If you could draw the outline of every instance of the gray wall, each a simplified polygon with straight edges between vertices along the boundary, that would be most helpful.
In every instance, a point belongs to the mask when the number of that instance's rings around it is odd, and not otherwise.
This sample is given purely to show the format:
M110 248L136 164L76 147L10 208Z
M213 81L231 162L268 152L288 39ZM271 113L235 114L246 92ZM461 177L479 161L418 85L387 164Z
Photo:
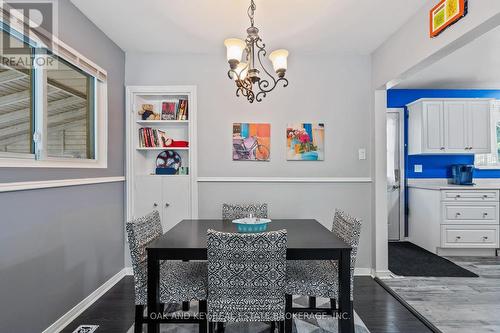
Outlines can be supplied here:
M124 183L109 183L104 184L15 192L0 193L0 332L30 333L42 331L124 267L124 236L123 228L124 212ZM41 180L117 176L124 176L124 79L125 57L123 52L67 0L59 0L59 35L62 40L108 71L109 134L108 169L72 169L0 168L0 182L36 181Z
M286 89L279 88L272 92L263 103L250 104L243 99L235 98L235 85L226 77L227 65L222 45L220 55L183 55L126 53L126 85L198 85L198 177L370 177L370 94L370 56L294 56L290 57L288 77L291 83ZM258 199L270 203L271 218L288 217L314 217L327 226L331 226L334 209L339 206L366 220L363 229L358 267L371 268L371 184L286 184L252 183L248 184L220 183L201 183L199 187L199 213L202 218L219 217L221 202L254 201ZM233 162L231 158L231 126L233 122L271 122L271 162ZM285 161L285 130L287 122L325 122L325 162ZM361 146L368 150L368 160L358 161L358 150Z

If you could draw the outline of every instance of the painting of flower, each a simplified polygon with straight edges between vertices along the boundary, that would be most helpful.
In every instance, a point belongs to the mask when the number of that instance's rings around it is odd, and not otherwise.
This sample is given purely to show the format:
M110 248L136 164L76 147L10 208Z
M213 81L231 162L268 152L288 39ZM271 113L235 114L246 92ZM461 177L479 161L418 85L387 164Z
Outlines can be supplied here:
M324 123L298 123L296 124L288 124L286 132L287 146L287 160L312 161L324 161Z

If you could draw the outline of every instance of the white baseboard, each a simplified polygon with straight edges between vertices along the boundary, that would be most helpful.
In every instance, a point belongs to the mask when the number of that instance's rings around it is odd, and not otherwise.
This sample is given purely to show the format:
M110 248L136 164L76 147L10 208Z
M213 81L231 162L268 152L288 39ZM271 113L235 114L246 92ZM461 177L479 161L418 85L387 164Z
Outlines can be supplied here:
M381 279L388 278L392 278L394 276L389 270L377 271L373 270L372 274L373 274L374 277L377 277Z
M126 275L127 269L125 268L119 272L112 277L83 300L71 309L41 333L57 333L62 330L77 317L110 289L119 281Z
M86 178L67 179L55 180L36 181L22 182L16 182L0 183L0 192L8 192L28 190L43 189L62 187L87 185L108 183L119 182L124 182L126 177L120 176L118 177L108 177Z
M372 269L370 268L355 268L354 273L355 276L373 276Z

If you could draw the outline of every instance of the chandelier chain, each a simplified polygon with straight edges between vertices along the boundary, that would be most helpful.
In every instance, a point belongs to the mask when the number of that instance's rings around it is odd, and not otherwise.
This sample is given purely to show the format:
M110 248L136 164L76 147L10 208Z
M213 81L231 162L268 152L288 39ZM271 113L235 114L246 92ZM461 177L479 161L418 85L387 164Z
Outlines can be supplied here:
M251 3L248 9L247 13L251 23L251 27L254 27L254 18L256 9L256 5L254 1L255 0L251 0Z

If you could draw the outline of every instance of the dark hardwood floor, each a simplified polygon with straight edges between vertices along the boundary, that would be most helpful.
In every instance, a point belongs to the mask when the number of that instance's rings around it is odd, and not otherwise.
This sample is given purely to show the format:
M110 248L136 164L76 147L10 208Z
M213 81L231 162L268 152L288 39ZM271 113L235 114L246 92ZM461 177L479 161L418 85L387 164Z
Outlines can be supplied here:
M371 333L424 333L431 332L414 316L370 277L355 277L355 310L367 326ZM128 276L119 282L102 297L64 329L61 333L72 333L79 325L88 324L99 325L98 333L126 333L133 323L134 319L134 290L132 277Z

